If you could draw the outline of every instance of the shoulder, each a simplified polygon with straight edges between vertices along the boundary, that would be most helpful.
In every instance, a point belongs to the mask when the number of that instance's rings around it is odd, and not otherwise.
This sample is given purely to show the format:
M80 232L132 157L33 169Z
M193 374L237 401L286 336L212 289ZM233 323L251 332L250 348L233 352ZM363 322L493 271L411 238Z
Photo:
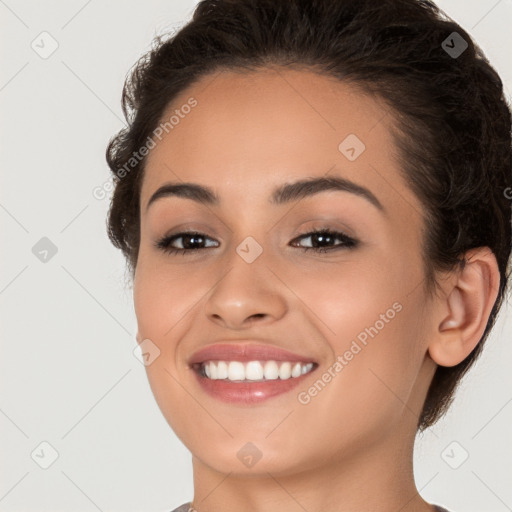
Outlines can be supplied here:
M170 512L189 512L190 506L190 502L184 504L177 508ZM436 505L434 505L436 512L449 512L448 510L440 506Z
M170 512L189 512L190 505L190 501L189 503L186 503L177 508Z
M170 512L189 512L190 506L190 502L184 504L177 508ZM448 510L440 506L436 505L434 505L436 512L449 512Z
M170 512L189 512L190 506L190 502L184 504L177 508ZM436 512L449 512L448 510L440 506L436 505L434 505Z

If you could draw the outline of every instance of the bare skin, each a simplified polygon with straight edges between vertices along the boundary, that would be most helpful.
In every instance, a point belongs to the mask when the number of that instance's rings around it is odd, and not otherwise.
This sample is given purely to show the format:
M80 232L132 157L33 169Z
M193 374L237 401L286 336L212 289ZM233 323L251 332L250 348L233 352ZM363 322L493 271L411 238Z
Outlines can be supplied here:
M194 507L199 512L269 511L307 512L431 512L435 509L420 496L413 480L413 450L418 418L437 364L452 366L463 360L479 342L498 290L499 274L494 256L486 247L471 252L465 270L439 276L441 290L433 298L426 293L421 250L422 206L401 177L389 128L392 118L382 104L346 84L309 72L274 68L252 73L224 72L204 77L176 98L169 113L193 96L199 103L165 136L149 154L141 192L141 244L134 282L134 301L139 331L137 340L151 339L161 353L146 369L151 388L166 420L193 455ZM187 361L195 350L218 341L257 341L312 356L319 364L300 388L250 407L228 404L204 393ZM268 202L274 187L304 179L337 176L367 188L382 204L381 210L365 197L346 191L328 190L288 203L274 205ZM221 200L217 206L175 196L158 199L146 210L151 195L167 182L195 183L212 188ZM168 254L153 246L160 238L188 230L203 232L209 247L182 254ZM307 234L316 227L344 233L358 241L355 247L343 246L339 239L330 239L327 252L303 251L315 243ZM332 365L368 327L383 325L334 377ZM250 264L237 254L236 247L250 235L264 251ZM365 144L365 150L351 162L338 146L351 133ZM261 459L249 468L236 455L250 441L261 452ZM331 368L331 380L305 404L297 399ZM180 249L183 238L173 242Z

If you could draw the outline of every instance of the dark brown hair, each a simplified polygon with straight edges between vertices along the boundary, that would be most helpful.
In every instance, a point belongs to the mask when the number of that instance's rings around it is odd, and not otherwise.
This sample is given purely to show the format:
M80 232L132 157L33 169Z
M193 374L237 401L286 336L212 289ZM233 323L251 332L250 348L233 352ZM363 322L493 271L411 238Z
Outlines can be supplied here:
M511 158L511 111L505 99L501 79L468 34L429 0L202 0L197 6L192 20L173 35L157 37L151 50L136 63L125 83L122 99L123 110L129 125L110 140L106 158L115 180L108 218L108 237L125 255L132 278L136 267L140 240L139 201L145 158L127 164L146 142L158 125L169 103L198 79L221 70L255 70L276 65L308 69L349 83L385 101L397 128L394 134L403 176L424 207L423 252L426 288L431 292L436 289L435 270L452 270L464 263L464 253L469 249L487 246L495 253L500 273L499 293L481 340L475 349L464 361L453 367L437 367L417 426L421 431L434 424L450 405L456 387L481 351L505 296L509 274L508 264L511 248L512 163Z

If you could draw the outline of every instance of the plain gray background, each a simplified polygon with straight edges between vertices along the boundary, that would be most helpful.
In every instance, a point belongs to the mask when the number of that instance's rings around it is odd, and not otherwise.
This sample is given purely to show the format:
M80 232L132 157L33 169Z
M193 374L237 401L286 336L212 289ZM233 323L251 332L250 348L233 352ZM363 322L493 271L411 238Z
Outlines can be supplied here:
M122 85L129 68L145 52L156 34L175 29L189 19L196 0L104 1L97 0L45 1L0 0L1 73L0 77L1 153L0 217L2 258L0 268L1 342L0 375L0 512L43 511L167 511L192 498L191 456L173 433L154 402L142 363L134 356L136 326L130 286L125 283L124 259L108 240L105 227L108 199L93 198L92 190L111 180L103 155L109 138L124 125L120 105ZM511 355L512 315L509 307L500 317L481 359L466 378L447 417L418 440L415 458L415 476L421 495L456 512L504 512L512 509L512 444L509 439L512 423ZM504 79L509 99L512 77L512 0L442 0L437 3L475 38Z

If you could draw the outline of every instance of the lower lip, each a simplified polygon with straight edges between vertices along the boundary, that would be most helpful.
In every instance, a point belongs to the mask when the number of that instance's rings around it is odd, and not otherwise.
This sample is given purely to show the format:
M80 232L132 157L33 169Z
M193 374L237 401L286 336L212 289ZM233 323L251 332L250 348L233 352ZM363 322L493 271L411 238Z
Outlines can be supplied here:
M279 379L257 382L249 382L237 383L221 379L210 379L202 376L196 371L194 371L200 385L206 393L222 401L229 403L246 404L250 405L259 403L290 391L304 381L315 369L314 367L310 372L295 378L291 378L283 380Z

